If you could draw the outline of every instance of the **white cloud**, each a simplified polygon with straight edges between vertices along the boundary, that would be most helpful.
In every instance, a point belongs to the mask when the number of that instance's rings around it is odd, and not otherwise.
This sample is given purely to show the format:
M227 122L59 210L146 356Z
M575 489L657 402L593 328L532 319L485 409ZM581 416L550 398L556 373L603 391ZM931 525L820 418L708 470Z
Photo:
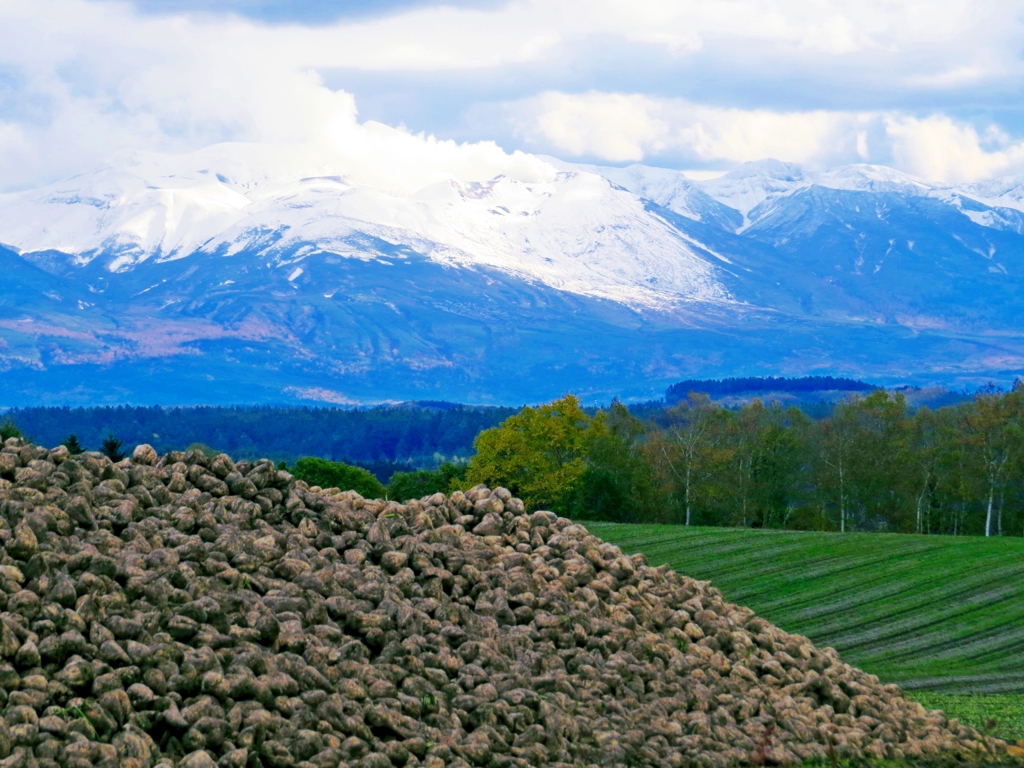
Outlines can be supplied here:
M542 60L556 54L560 47L582 38L607 36L664 47L679 55L723 42L765 42L776 46L778 54L815 52L834 56L877 50L911 53L932 52L936 71L943 71L963 52L970 58L991 59L994 50L1014 59L1015 50L999 44L1008 29L1020 30L1021 0L988 0L983 8L970 0L863 0L855 4L831 0L541 0L514 0L494 10L444 7L420 9L381 19L334 25L307 34L307 45L322 65L378 69L473 69Z
M693 104L681 99L658 99L639 94L598 93L574 94L551 92L506 106L521 135L536 148L575 157L591 157L610 162L635 162L666 154L690 161L740 163L769 157L819 168L850 162L877 162L883 159L901 170L933 181L964 182L1024 171L1024 142L1015 142L993 125L980 134L975 127L938 114L920 118L894 112L858 112L826 111L784 112L720 108Z
M548 62L561 67L564 57L607 41L638 43L672 60L712 53L738 70L757 65L749 51L809 72L837 68L850 75L932 90L1019 77L1024 0L991 0L982 6L970 0L865 0L859 3L812 0L517 0L489 10L442 7L415 10L380 19L340 22L325 27L268 26L233 16L183 15L166 18L137 14L128 3L79 0L0 0L0 185L8 189L31 186L89 168L109 154L128 148L184 153L224 141L300 144L345 167L350 175L390 191L405 191L449 175L468 180L504 174L526 179L543 177L550 169L527 155L505 152L491 142L460 144L373 123L359 123L353 96L326 87L317 72L333 68L385 71L399 77L410 70L461 71ZM889 148L906 168L964 177L1015 166L1017 151L1012 143L978 136L962 126L943 127L942 117L912 120L895 113L776 109L767 93L763 109L729 108L729 93L721 94L722 107L638 94L595 93L571 95L550 91L512 105L523 136L546 148L622 162L675 153L703 162L733 162L770 156L810 163L865 156ZM928 159L926 146L953 147L953 154L939 163ZM499 132L503 115L496 108L489 128ZM880 61L886 66L860 67L855 63ZM877 146L876 134L892 145Z
M932 116L924 119L909 117L890 117L886 119L886 131L892 141L894 158L900 168L921 177L939 181L956 182L977 181L995 176L1024 171L1024 142L1013 142L1004 134L993 127L989 129L984 140L973 126L956 123L946 116Z
M452 178L468 181L491 179L500 174L524 181L550 180L555 170L534 156L518 151L508 154L492 142L459 143L441 140L372 122L359 124L354 121L339 120L334 123L329 145L347 176L354 183L397 194L407 194L441 180Z
M731 109L696 105L680 99L658 99L639 94L624 95L593 92L579 95L552 92L508 106L522 134L533 143L574 156L592 156L613 162L639 161L651 155L673 153L701 161L743 162L771 157L803 163L843 157L864 144L857 133L872 118L868 115L824 111L794 112Z
M306 40L321 34L315 30L265 28L235 19L165 20L136 16L127 6L54 0L44 14L36 4L14 1L0 6L0 65L17 72L22 84L13 107L44 114L0 124L0 162L6 171L0 183L10 189L87 169L109 154L129 148L183 153L228 140L304 146L323 165L342 170L351 180L390 192L407 193L444 178L487 179L502 174L525 180L545 179L553 172L546 164L521 152L507 153L492 142L456 143L372 122L360 123L352 95L327 88L319 75L306 64L311 57L303 50Z
M672 128L670 124L655 114L657 110L651 109L652 100L642 95L603 94L592 93L578 96L555 93L546 93L525 103L521 111L526 113L526 121L520 129L535 141L542 138L558 150L573 156L593 155L613 162L640 161L648 154L663 151Z

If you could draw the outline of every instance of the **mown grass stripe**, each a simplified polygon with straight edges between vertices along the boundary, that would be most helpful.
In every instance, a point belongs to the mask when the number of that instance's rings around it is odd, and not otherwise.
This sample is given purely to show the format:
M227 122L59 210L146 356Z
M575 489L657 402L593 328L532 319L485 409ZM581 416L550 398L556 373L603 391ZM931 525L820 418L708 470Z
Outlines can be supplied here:
M642 551L653 565L665 563L693 578L711 581L729 601L747 605L784 629L808 636L817 644L833 646L849 661L888 680L951 694L980 689L1024 693L1024 675L1016 674L1024 664L1024 543L1021 539L914 536L890 534L835 534L594 523L586 525L596 534L631 553Z

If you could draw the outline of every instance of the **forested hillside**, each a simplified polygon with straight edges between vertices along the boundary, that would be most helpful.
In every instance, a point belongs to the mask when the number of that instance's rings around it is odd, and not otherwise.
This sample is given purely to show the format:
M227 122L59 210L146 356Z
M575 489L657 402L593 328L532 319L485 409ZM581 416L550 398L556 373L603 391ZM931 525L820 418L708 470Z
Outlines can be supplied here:
M990 535L1024 535L1024 388L1019 381L1012 391L983 390L972 399L937 409L911 409L903 394L877 390L863 397L854 394L836 403L827 417L815 421L798 409L755 400L739 409L724 408L704 394L691 393L675 407L646 411L643 422L617 403L591 417L572 396L538 408L527 408L478 438L466 482L505 486L534 508L549 508L575 518L696 525Z
M1024 535L1024 388L1019 384L1010 392L987 389L966 400L939 408L914 407L903 392L875 389L864 395L852 393L825 407L819 419L798 408L757 399L729 408L693 391L673 406L654 402L631 408L617 402L605 409L584 408L571 394L548 405L518 409L469 407L445 403L423 403L358 410L239 407L162 408L22 409L7 415L23 434L46 446L77 438L71 449L99 450L112 435L128 446L148 442L163 452L200 443L240 459L264 456L293 464L303 456L363 466L385 485L397 471L400 482L386 492L397 498L420 497L428 489L450 491L480 483L508 488L532 509L547 508L570 517L611 521L815 530L935 533L958 535ZM725 390L750 384L724 381ZM773 388L781 380L758 380Z
M686 398L690 392L707 393L713 399L734 395L749 394L784 393L799 395L827 392L870 392L877 386L858 380L825 376L808 376L797 378L771 377L751 377L729 378L718 380L685 380L672 385L666 391L666 402L673 403Z
M202 443L239 459L264 457L292 462L306 455L370 465L381 462L438 463L433 454L439 454L446 459L470 456L476 435L514 413L516 409L461 406L447 403L423 403L409 406L385 406L369 409L239 407L198 407L165 409L158 407L50 408L15 409L6 415L23 433L41 445L57 445L74 433L84 448L98 451L104 438L112 433L126 445L149 443L161 452L183 449L194 443Z

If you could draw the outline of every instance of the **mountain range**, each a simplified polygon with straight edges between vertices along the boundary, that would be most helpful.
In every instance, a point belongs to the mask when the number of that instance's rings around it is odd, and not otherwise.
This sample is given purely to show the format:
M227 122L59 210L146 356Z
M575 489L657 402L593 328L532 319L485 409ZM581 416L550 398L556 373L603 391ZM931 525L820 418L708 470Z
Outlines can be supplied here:
M973 384L1011 381L1024 366L1024 177L966 185L934 184L882 166L852 165L817 173L771 159L747 164L716 178L696 182L679 171L635 165L624 168L580 165L542 157L545 174L533 180L443 178L410 194L356 184L340 169L278 147L226 143L190 155L123 154L93 171L39 189L0 195L0 405L125 402L162 404L296 402L355 403L418 398L517 404L577 391L587 399L651 398L679 379L733 376L826 374L862 378L879 384Z

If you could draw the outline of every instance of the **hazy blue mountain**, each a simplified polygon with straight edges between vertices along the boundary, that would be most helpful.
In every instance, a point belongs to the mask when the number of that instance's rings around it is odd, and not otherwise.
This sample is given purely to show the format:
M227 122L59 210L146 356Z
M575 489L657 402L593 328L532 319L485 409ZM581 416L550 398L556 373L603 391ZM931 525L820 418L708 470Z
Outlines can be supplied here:
M958 208L932 197L840 190L811 186L783 198L764 202L749 213L754 221L743 234L769 246L787 263L806 291L802 306L809 315L833 317L861 317L878 322L963 332L1013 331L1019 327L1024 300L1020 275L1024 260L1024 241L1018 233L977 224Z
M774 160L748 164L720 178L698 183L667 169L557 165L546 180L444 181L404 197L353 185L342 175L298 176L262 160L259 151L225 145L203 154L114 165L38 190L0 198L0 405L83 403L355 402L434 399L519 404L575 391L593 399L657 397L670 382L695 378L813 374L857 377L882 384L1010 381L1024 366L1021 323L1024 228L1019 182L957 188L922 181L879 166L847 166L816 175Z

